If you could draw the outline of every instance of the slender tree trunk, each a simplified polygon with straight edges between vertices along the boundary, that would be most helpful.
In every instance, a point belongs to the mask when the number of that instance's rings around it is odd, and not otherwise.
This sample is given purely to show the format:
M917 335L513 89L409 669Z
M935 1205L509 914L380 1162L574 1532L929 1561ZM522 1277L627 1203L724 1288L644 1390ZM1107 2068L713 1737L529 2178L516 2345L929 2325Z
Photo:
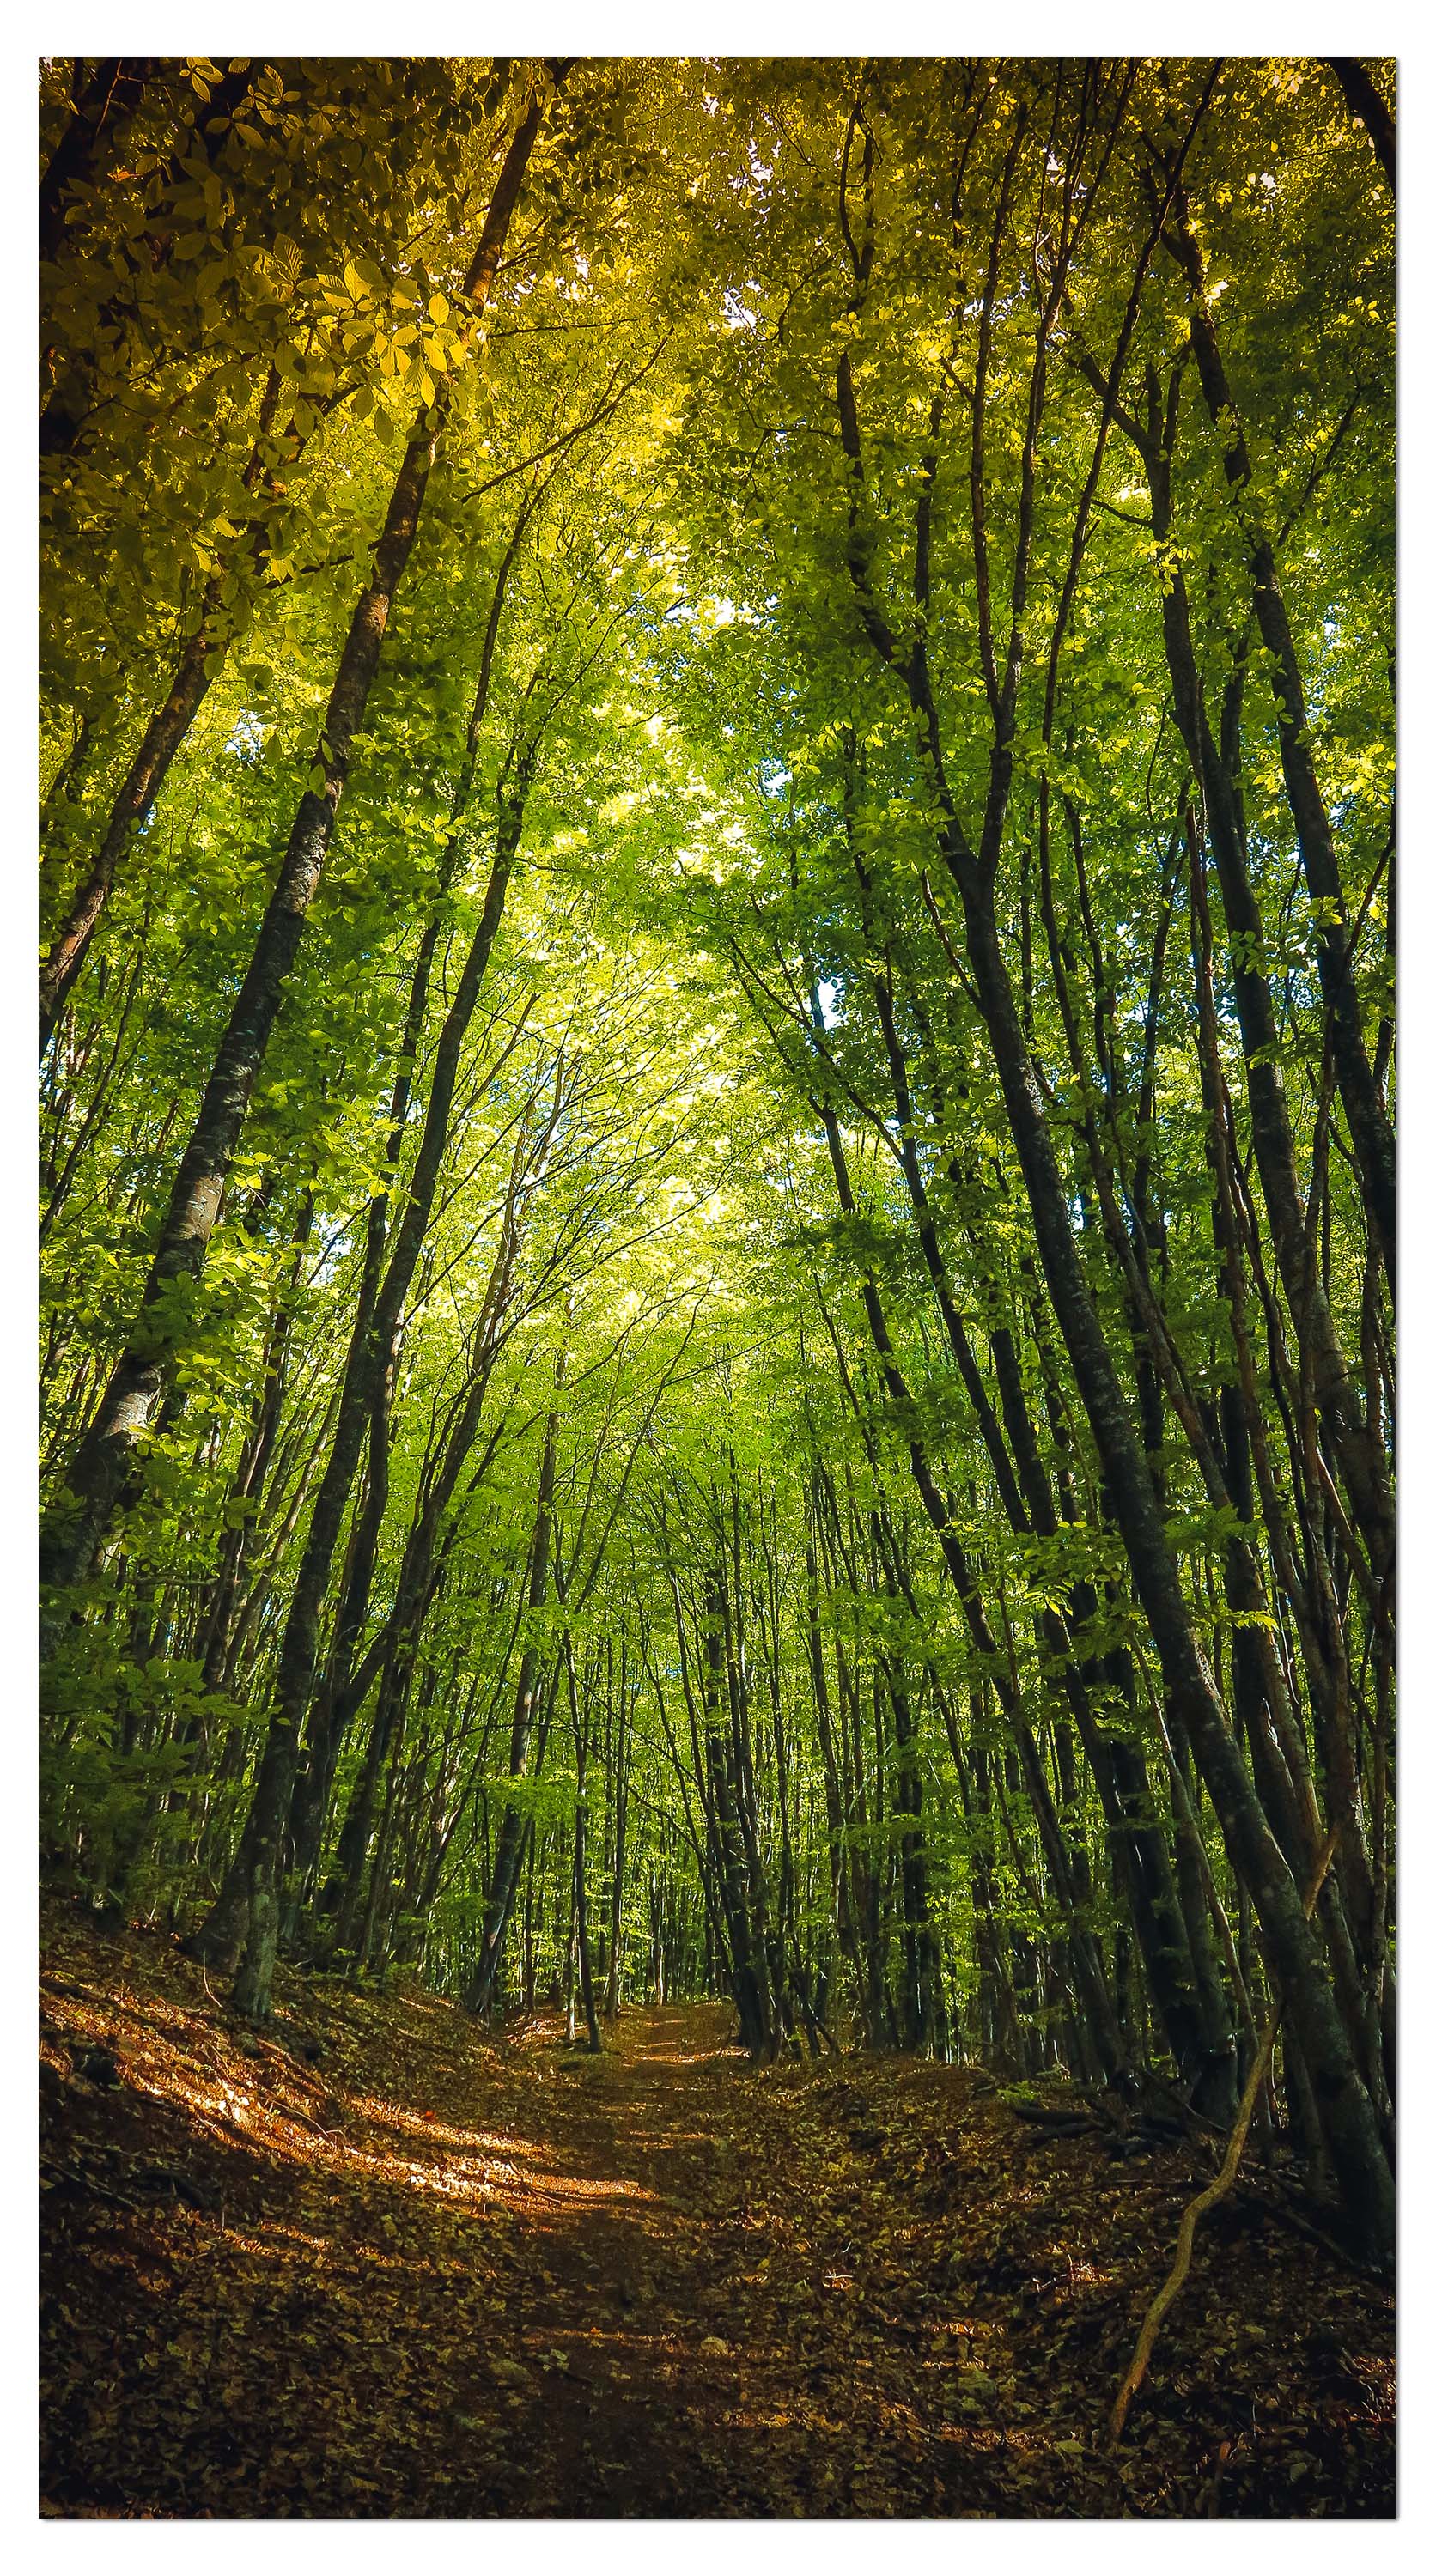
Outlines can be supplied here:
M1284 781L1313 905L1318 967L1339 1088L1364 1189L1391 1282L1395 1277L1396 1175L1394 1139L1366 1050L1352 960L1353 941L1330 816L1320 785L1300 669L1270 538L1257 517L1250 497L1252 476L1245 435L1228 381L1207 293L1205 264L1179 188L1171 242L1190 288L1192 345L1207 407L1223 441L1224 466L1249 553L1255 614L1271 672Z
M575 1677L571 1636L565 1633L564 1654L576 1765L576 1795L573 1864L573 1902L578 1975L589 2049L594 2054L602 2053L603 2043L597 2013L590 1943L586 1884L588 1712L586 1691L581 1704Z
M512 1910L525 1827L517 1807L509 1800L503 1810L477 1965L464 1999L466 2010L477 2016L491 2013L501 1964L503 1943ZM548 1416L540 1468L528 1587L529 1612L542 1611L548 1596L558 1414L552 1410ZM509 1776L514 1781L526 1772L542 1666L538 1642L531 1634L524 1644L516 1692L510 1744ZM567 1353L561 1351L555 1378L555 1398L561 1392Z
M971 862L955 870L966 921L968 953L1029 1198L1044 1275L1102 1463L1139 1599L1150 1623L1171 1705L1190 1739L1235 1865L1249 1887L1275 1975L1288 1993L1290 2014L1315 2091L1349 2221L1371 2250L1389 2256L1394 2236L1394 2187L1375 2113L1351 2054L1297 1885L1268 1827L1194 1630L1141 1448L1088 1289L1042 1098L1026 1049L991 901Z
M94 185L102 136L112 154L118 149L125 129L140 104L154 67L148 59L99 58L75 99L73 113L40 181L38 208L38 244L40 260L55 263L66 240L66 213L77 185Z
M1357 57L1333 57L1328 59L1341 87L1350 111L1366 128L1378 160L1393 194L1396 188L1396 137L1394 117L1383 101L1365 66Z
M136 1449L166 1396L220 1208L227 1176L333 837L354 735L362 723L395 593L413 548L430 472L449 400L446 383L411 435L374 555L374 574L355 609L322 729L320 751L324 785L301 798L281 869L173 1186L132 1334L114 1369L94 1420L71 1458L61 1502L47 1523L41 1550L42 1582L51 1589L84 1581L113 1525ZM477 308L486 302L543 110L536 97L510 145L465 289Z
M620 1657L616 1737L613 1743L611 1796L613 1801L613 1844L604 2017L611 2022L618 2018L621 1999L621 1975L628 1803L627 1792L628 1686L627 1646L625 1640Z
M365 1279L346 1366L333 1447L316 1502L284 1632L272 1717L256 1786L251 1836L261 1836L277 1873L318 1658L321 1614L332 1564L367 1430L371 1427L371 1452L376 1463L382 1460L386 1418L375 1413L380 1380L391 1367L403 1308L428 1227L449 1127L460 1056L499 923L522 819L526 774L518 803L505 814L485 905L439 1045L416 1163L388 1266L369 1303ZM273 1958L247 1960L243 1973L245 1995L266 1998ZM371 1212L370 1251L382 1242L382 1216L376 1226Z
M151 812L174 760L227 656L228 643L214 632L224 613L222 595L226 575L223 566L207 582L194 632L184 645L167 696L152 718L115 798L92 862L62 921L51 936L39 970L39 1044L42 1057L82 971L93 934L131 840ZM271 367L261 401L256 439L242 477L243 489L252 494L260 479L280 389L279 373Z

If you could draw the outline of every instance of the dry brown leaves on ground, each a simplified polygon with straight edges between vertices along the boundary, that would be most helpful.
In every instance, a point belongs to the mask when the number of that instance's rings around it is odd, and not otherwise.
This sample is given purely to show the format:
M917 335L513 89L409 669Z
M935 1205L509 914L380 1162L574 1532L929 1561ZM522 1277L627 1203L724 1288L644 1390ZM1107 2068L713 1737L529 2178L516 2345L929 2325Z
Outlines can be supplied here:
M1385 2516L1393 2510L1391 2300L1245 2203L1216 2211L1116 2457L1102 2445L1105 2414L1202 2165L1188 2148L1114 2165L1096 2140L1034 2138L984 2075L886 2059L750 2071L718 2006L633 2012L598 2060L566 2050L551 2019L500 2045L416 1986L380 1998L289 1975L270 2031L250 2034L162 1935L102 1935L69 1907L47 1917L42 2005L43 2510L104 2517Z

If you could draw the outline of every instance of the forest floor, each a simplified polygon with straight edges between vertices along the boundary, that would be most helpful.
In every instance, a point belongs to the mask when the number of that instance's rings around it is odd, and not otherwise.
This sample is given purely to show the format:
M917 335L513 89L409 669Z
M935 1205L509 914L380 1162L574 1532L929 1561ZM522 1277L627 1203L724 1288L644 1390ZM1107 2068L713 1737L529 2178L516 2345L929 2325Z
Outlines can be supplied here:
M731 2015L713 2005L627 2012L598 2059L566 2048L554 2015L498 2042L415 1985L367 1997L331 1981L282 1976L273 2025L254 2036L162 1934L99 1930L71 1904L45 1910L42 2000L42 2512L70 2518L1385 2516L1393 2512L1392 2303L1383 2291L1245 2201L1214 2212L1116 2456L1104 2447L1105 2418L1146 2304L1168 2269L1181 2206L1209 2173L1190 2149L1114 2163L1094 2139L1040 2140L983 2074L884 2057L753 2071L731 2043Z

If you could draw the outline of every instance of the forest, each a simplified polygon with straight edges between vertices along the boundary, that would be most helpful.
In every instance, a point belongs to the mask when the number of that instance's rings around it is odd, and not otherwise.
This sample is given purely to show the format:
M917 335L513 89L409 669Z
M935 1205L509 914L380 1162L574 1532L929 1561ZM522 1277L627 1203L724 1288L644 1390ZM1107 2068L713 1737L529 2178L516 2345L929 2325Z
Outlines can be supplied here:
M1230 2233L1212 2278L1318 2272L1387 2357L1394 2227L1394 75L1390 63L1308 59L54 58L40 66L40 1839L46 1951L63 1966L51 2071L74 2197L129 2119L181 2121L180 2020L277 2102L303 2052L469 2048L521 2126L566 2070L580 2159L610 2084L620 2131L664 2098L710 2106L715 2155L803 2162L807 2105L866 2087L859 2137L1006 2138L1020 2170L1103 2175L1102 2226L1145 2212L1092 2400L1101 2424L1194 2189L1245 2151L1267 2255ZM74 2463L121 2439L69 2389L59 2512L1389 2512L1382 2483L1330 2495L1211 2438L1196 2485L1038 2501L980 2446L931 2503L825 2490L801 2444L788 2502L566 2502L404 2482L246 2503L217 2452L206 2502ZM410 2120L499 2120L465 2095Z

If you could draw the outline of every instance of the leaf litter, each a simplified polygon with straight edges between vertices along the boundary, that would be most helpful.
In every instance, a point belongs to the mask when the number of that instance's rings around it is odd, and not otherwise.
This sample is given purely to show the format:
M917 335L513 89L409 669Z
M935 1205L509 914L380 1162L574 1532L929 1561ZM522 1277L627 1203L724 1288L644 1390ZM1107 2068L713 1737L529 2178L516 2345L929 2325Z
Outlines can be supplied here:
M625 2013L598 2059L566 2049L557 2015L493 2036L413 1982L376 1994L282 1971L273 2023L251 2032L162 1933L97 1928L72 1905L47 1909L42 1984L42 2512L76 2518L1385 2517L1394 2511L1393 2305L1386 2289L1294 2239L1258 2198L1218 2206L1115 2455L1105 2444L1105 2419L1147 2303L1167 2269L1181 2207L1210 2173L1189 2144L1116 2163L1094 2137L1033 2134L988 2074L892 2057L751 2069L714 2003Z

